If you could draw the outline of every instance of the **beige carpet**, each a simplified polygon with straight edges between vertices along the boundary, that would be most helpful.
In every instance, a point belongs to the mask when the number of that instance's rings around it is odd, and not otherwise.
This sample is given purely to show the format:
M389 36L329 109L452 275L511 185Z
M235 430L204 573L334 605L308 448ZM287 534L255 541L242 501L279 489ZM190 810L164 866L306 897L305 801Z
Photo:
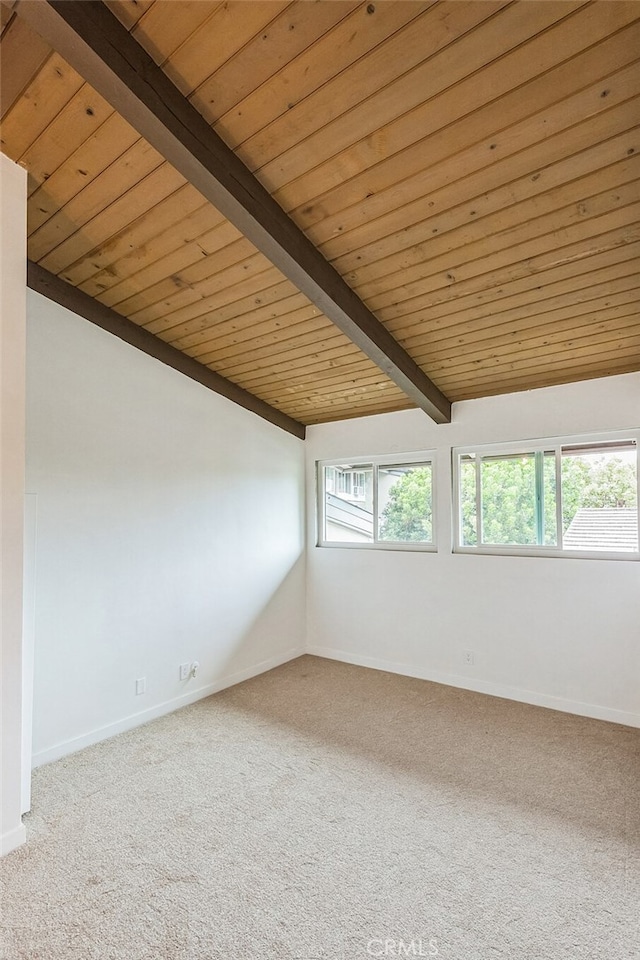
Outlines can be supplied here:
M640 731L309 657L303 658L160 720L36 771L33 812L26 819L29 843L2 861L2 960L366 960L373 956L437 956L446 960L629 960L640 957Z

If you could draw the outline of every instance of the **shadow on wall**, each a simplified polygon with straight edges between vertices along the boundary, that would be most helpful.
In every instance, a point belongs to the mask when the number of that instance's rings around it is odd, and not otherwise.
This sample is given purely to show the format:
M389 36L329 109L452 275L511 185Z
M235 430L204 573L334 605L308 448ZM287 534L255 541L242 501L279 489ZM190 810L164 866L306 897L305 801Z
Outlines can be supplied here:
M234 624L231 629L227 621L226 634L222 633L221 625L215 623L215 616L211 618L209 652L214 654L215 662L201 673L200 681L215 682L220 679L231 678L248 670L256 669L275 658L293 656L304 652L304 609L299 599L304 596L305 578L305 567L304 556L300 555L276 584L270 585L261 607L257 603L256 591L253 592L253 603L243 606L238 597L232 598Z

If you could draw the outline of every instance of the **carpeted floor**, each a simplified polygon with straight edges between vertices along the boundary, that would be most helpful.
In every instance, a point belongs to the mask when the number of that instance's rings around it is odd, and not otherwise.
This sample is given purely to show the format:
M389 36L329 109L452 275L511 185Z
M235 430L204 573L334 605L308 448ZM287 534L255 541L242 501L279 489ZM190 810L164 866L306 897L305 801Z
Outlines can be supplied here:
M436 956L446 960L629 960L640 957L640 731L305 656L271 672L145 726L35 771L32 812L26 819L29 844L2 860L2 960L361 960L376 957Z

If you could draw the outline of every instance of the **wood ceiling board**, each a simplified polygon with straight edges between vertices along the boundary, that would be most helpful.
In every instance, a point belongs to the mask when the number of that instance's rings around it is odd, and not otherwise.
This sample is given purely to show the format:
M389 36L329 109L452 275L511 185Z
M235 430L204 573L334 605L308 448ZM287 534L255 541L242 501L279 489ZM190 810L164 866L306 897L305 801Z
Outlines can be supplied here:
M173 269L179 269L184 265L192 262L191 247L197 244L201 257L207 255L204 245L213 246L217 238L222 246L237 236L237 231L208 204L201 202L201 198L191 196L187 216L181 216L178 208L172 223L163 222L161 228L146 240L142 249L132 246L111 264L104 266L78 285L86 292L110 306L150 286L169 275ZM176 249L175 238L178 231L183 244ZM126 228L120 235L121 239L130 231Z
M217 69L221 67L259 33L268 28L269 24L288 7L289 3L264 0L257 2L243 2L239 0L232 0L217 6L210 16L193 36L183 42L177 51L167 58L164 71L184 96L192 93ZM144 38L142 30L135 38L144 49Z
M111 279L105 286L112 288L103 296L99 291L95 291L102 301L112 305L123 303L128 295L134 293L142 297L147 294L149 306L162 297L157 295L157 286L166 278L178 275L185 285L204 276L218 273L222 268L211 254L218 253L222 265L227 254L222 247L236 245L242 234L211 207L209 215L205 207L175 223L170 230L146 244L144 265L129 254L120 261L116 260L109 268ZM90 278L86 287L87 292L93 293L92 284L95 278ZM203 265L203 258L206 254L209 258L209 265ZM128 269L126 260L133 269ZM250 250L256 252L252 244Z
M165 213L166 201L148 212L145 218L148 228L144 241L144 257L136 255L137 244L126 244L126 238L130 227L125 227L120 233L121 242L110 263L101 265L100 270L81 282L91 296L109 290L109 296L117 296L119 291L110 289L119 286L128 293L140 292L160 279L201 259L211 243L215 242L215 250L220 249L218 230L224 230L227 242L231 243L241 235L218 211L205 201L189 184L181 192L183 205L181 218L179 206L171 216L171 220L167 220ZM139 225L132 225L131 231L139 230Z
M449 116L449 121L457 115L468 112L466 97L460 97L456 84L461 77L472 74L474 57L455 44L441 53L442 62L428 61L421 70L402 78L397 89L384 88L379 97L369 99L355 110L334 120L294 148L289 149L274 161L260 167L258 174L271 190L280 190L278 198L288 210L291 202L281 186L301 176L309 169L311 156L315 164L323 160L336 159L336 154L366 137L371 137L378 148L378 161L388 154L390 143L394 152L402 146L397 131L391 126L395 118L405 116L404 126L412 141L424 137L428 129L419 116L414 116L408 111L411 104L420 104L425 98L425 90L443 91L452 86L449 97L450 103L442 119ZM504 46L514 46L518 39L510 36L511 27L500 23L513 8L509 8L482 26L494 28L496 42ZM540 29L551 11L561 10L554 4L538 4L534 2L517 9L515 23L522 25L527 19L522 13L524 8L538 13ZM484 47L480 27L458 43L463 47L466 40L473 43L479 65L491 52ZM422 117L428 118L434 102L430 96L421 108ZM484 86L478 79L470 76L470 89L484 91ZM457 72L450 73L453 48L459 53L455 64ZM334 176L343 166L334 161ZM503 84L506 88L510 80L505 72ZM475 5L476 9L485 9L485 3ZM473 96L469 91L468 98L477 99L478 93ZM474 5L453 4L461 8ZM402 168L399 163L398 170L401 177ZM254 158L249 165L257 165Z
M542 296L536 291L534 296L520 306L499 310L490 306L483 311L471 310L435 317L430 314L429 325L414 326L407 334L412 352L416 353L421 347L437 343L446 338L473 333L475 337L483 337L486 330L506 324L526 325L545 322L544 317L557 324L563 320L563 311L572 310L567 316L578 316L590 307L592 301L632 290L639 284L637 264L626 264L627 274L600 282L591 282L596 278L588 277L589 286L584 286L585 278L579 278L576 287L558 296ZM400 340L406 336L402 331L395 331Z
M303 440L305 435L304 425L262 401L258 398L183 354L80 291L29 260L27 276L29 287L137 348L228 399Z
M2 56L0 60L0 116L4 118L11 107L29 85L51 53L51 48L19 18L14 16L10 23L3 21L2 42ZM0 9L3 19L7 13L7 8L3 5Z
M352 222L349 210L341 222L334 219L332 231L310 229L310 234L341 269L357 280L378 269L375 264L394 255L409 257L412 246L432 234L439 234L471 219L492 213L580 175L581 170L594 169L598 162L605 164L612 160L601 153L616 149L605 144L615 138L637 137L638 97L626 99L629 89L636 93L640 82L640 67L637 63L628 72L624 103L605 109L599 86L590 92L590 99L600 107L600 113L576 124L563 120L564 129L555 133L551 122L548 139L542 134L550 119L548 115L538 117L537 129L528 132L525 140L512 139L514 153L492 162L490 158L492 138L459 155L438 163L405 184L414 192L411 201L398 190L395 208L376 216L376 211L363 204L371 218L369 222L357 223L362 214L355 210ZM381 265L389 273L394 265L391 260L389 266ZM385 196L385 207L389 206L389 198Z
M163 195L166 188L165 173L169 175L170 182L177 182L175 172L168 167L156 150L143 140L137 140L117 161L108 167L44 224L28 235L28 249L30 258L37 262L51 255L58 256L55 250L72 237L81 243L92 242L94 237L109 238L103 231L102 221L118 224L114 217L115 210L120 209L123 217L130 217L132 208L146 213L150 186L146 178L163 165L166 169L153 178ZM136 206L133 199L134 189L140 187L144 180L144 207ZM58 259L62 269L67 265Z
M635 153L638 140L638 131L618 133L620 126L628 121L618 116L613 127L607 130L613 135L609 146L602 144L588 155L577 154L573 165L571 159L545 176L533 166L530 176L531 186L526 183L528 176L523 177L522 199L518 199L518 183L512 191L508 182L504 188L486 192L483 197L466 199L463 192L461 206L438 212L415 225L408 224L404 237L402 231L388 238L352 249L334 261L353 285L363 284L375 277L382 283L391 284L387 279L423 262L427 251L431 256L463 245L481 236L480 220L486 216L487 233L501 228L503 220L517 221L519 208L534 209L549 202L546 195L550 190L564 188L575 178L588 175L597 176L598 171ZM567 177L564 182L553 184L554 177ZM543 181L539 189L535 185L538 180ZM600 158L602 165L593 169Z
M352 352L348 353L340 352L339 348L333 351L325 351L324 355L315 355L308 351L306 355L298 356L293 364L288 361L267 367L248 371L241 375L243 382L252 383L252 390L261 391L271 390L277 383L306 382L311 388L317 380L339 374L349 378L355 376L372 376L381 382L378 369L367 359Z
M169 164L161 163L106 207L102 213L78 230L70 235L39 260L43 267L53 273L66 275L68 267L97 247L108 241L127 224L146 214L151 203L159 204L186 183L184 177Z
M322 369L322 363L338 358L341 363L356 362L360 356L357 348L344 342L343 335L338 332L333 335L327 332L319 331L311 341L300 344L295 339L278 347L265 348L252 354L248 352L241 357L233 356L226 360L216 357L215 364L217 369L224 371L224 375L249 381L260 376L266 372L271 382L277 382L281 374L287 374L299 362L308 364L310 357L317 369Z
M36 253L39 255L40 251L38 250Z
M154 55L156 60L160 60L171 53L171 49L164 45L162 51L162 57L158 57L158 51L153 49L155 41L159 39L152 34L150 42L149 32L151 28L149 21L161 4L155 4L149 13L145 15L137 25L133 32ZM424 4L401 4L388 4L381 7L382 12L375 18L376 24L388 16L393 7L392 17L398 17L398 8L402 7L406 8L403 17L406 21L408 15L406 11L410 9L414 17L417 11L425 6ZM166 9L160 17L156 17L157 22L156 27L161 29L164 24L165 38L171 38L171 42L176 43L171 31L167 29L167 24L171 19L166 17ZM315 9L317 11L339 6L338 4L320 4ZM185 4L181 4L181 14L179 26L182 30L183 25ZM209 10L209 6L199 2L194 5L199 11L206 6ZM302 5L301 9L305 11L304 15L308 17L309 5ZM350 37L352 49L355 43L353 30ZM371 20L370 16L365 18Z
M461 384L470 379L476 379L480 382L487 376L512 376L521 372L540 369L549 370L560 366L567 372L573 367L585 362L596 363L621 355L625 360L629 359L628 345L634 348L635 355L640 354L640 328L636 322L623 332L623 336L611 341L608 333L583 337L575 337L569 342L561 343L560 347L552 350L522 349L507 359L499 355L493 356L485 356L467 367L446 368L443 364L438 371L439 378L445 382L455 378L456 383Z
M157 303L168 304L176 290L190 289L202 298L209 294L220 290L270 269L270 262L246 240L242 238L230 243L225 243L220 250L209 256L202 256L196 264L174 273L150 287L117 303L118 312L131 316L144 309L152 309Z
M346 276L363 297L402 289L414 274L423 277L453 266L460 260L469 261L477 258L479 252L486 255L507 245L536 237L557 229L553 224L566 226L599 210L606 199L598 200L607 190L626 185L637 176L639 154L628 156L627 143L638 141L637 134L635 139L626 138L622 144L614 145L614 152L624 158L576 179L482 217L476 216L475 205L466 206L457 218L452 218L451 229L442 226L442 217L438 220L440 227L423 227L423 239L410 250L409 254L396 255L379 262L379 271L367 270L369 281L363 279L363 272L353 271ZM462 221L461 225L455 226L457 219ZM375 294L371 290L375 282Z
M317 397L321 393L326 396L339 395L343 389L371 388L374 384L379 391L383 383L385 391L388 387L376 367L364 369L361 364L350 364L339 367L330 367L322 371L316 370L311 374L296 370L294 376L287 378L285 393L288 404L297 403ZM274 385L267 380L261 381L255 380L255 389L260 391L264 398L275 398L282 387L282 383Z
M590 162L596 165L604 162L611 157L609 156L605 156L601 153L593 158ZM507 199L513 199L513 195L511 192L511 188L509 185L504 188L503 193ZM531 178L525 177L522 183L518 185L519 191L523 186L525 187L529 184ZM197 258L201 257L202 253L198 246L194 246L193 248L196 252ZM591 157L592 156L597 153L597 149L595 148L591 151L587 151ZM545 183L545 179L542 177L537 177L537 183ZM629 147L622 144L620 150L626 153L627 148ZM536 184L532 184L530 189L535 192L538 189ZM180 249L181 257L185 256L185 249L184 246ZM573 172L580 172L579 163ZM177 231L172 234L175 236L180 236L180 232ZM614 150L616 146L611 146L609 150ZM567 162L566 166L569 166L569 162ZM612 144L610 140L608 144ZM116 301L108 301L111 303Z
M226 283L226 276L214 274L197 285L180 287L175 293L150 306L142 308L132 313L130 318L140 324L150 328L152 322L159 321L161 327L153 331L160 334L163 330L191 318L198 317L220 305L245 299L249 294L254 294L254 304L260 305L262 291L271 290L282 281L283 275L260 255L256 254L255 271L244 271L241 281ZM291 283L285 295L292 295L296 288Z
M313 305L307 304L306 306L277 314L272 310L269 317L260 324L242 317L224 324L218 324L206 331L198 331L170 342L179 349L189 350L190 354L198 359L200 354L212 353L216 356L224 357L229 355L226 351L238 353L248 349L281 342L284 330L289 337L305 335L317 331L321 325L331 330L330 321L323 317ZM229 329L227 333L220 331L225 326Z
M343 109L352 93L333 97L337 121L353 110L352 144L331 143L324 119L302 117L324 86L366 74L367 43L376 56L404 30L416 37L437 8L408 15L395 4L377 5L398 22L385 38L378 18L355 6L325 31L320 23L304 25L318 40L298 44L280 63L288 44L284 24L301 13L295 3L268 20L273 46L256 31L228 39L234 53L208 70L203 58L200 92L222 90L228 115L214 119L229 140L233 114L246 139L289 125L296 110L312 132L304 134L310 160L302 173L276 193L389 328L441 387L437 364L443 364L461 392L480 361L501 360L489 378L496 384L527 390L536 372L509 374L509 360L527 350L552 349L581 336L614 336L633 324L633 264L638 248L638 226L627 206L605 207L605 194L625 185L637 190L626 151L637 150L638 64L632 60L640 46L637 4L574 5L569 12L527 6L527 16L556 16L556 22L526 38L511 52L512 34L501 39L495 24L517 11L517 5L498 10L432 57L422 55L412 67L402 63L388 83L373 77L372 92L390 111L375 118L366 99ZM106 191L102 210L76 206L61 213L57 207L74 199L86 187L77 171L82 150L99 163L95 139L101 132L110 163L90 172L89 181L120 158L103 131L119 119L111 113L86 138L68 121L91 95L84 84L52 113L50 123L31 140L24 157L36 180L54 171L32 195L29 224L38 228L57 216L47 230L54 245L67 228L76 258L64 268L84 289L124 311L139 307L141 320L167 340L215 364L219 358L271 398L283 389L287 363L295 365L296 379L287 381L287 405L307 390L307 417L322 394L328 400L319 417L334 416L342 378L351 378L349 415L364 408L356 389L366 388L367 404L374 403L377 371L328 335L327 320L274 269L257 272L245 289L234 273L241 265L237 234L215 211L210 222L200 194L187 185L173 191L165 203L149 197L148 209L116 207ZM172 31L173 5L162 14L157 1L132 28L160 61L197 49L197 24L214 20L215 3L191 7L192 22ZM395 115L391 97L412 73L427 78L441 59L446 66L414 105L400 103ZM346 70L321 52L358 23L361 49ZM443 55L465 45L486 57L478 70L453 82L461 57L453 57L450 75ZM285 102L287 79L301 74L309 66L299 103L290 110ZM256 88L245 63L262 42L270 61L256 66L264 81ZM591 219L575 212L590 194L599 198ZM571 367L570 380L593 374L595 361ZM603 370L621 362L599 349ZM287 154L275 142L270 164ZM482 35L494 37L495 47L479 46ZM255 109L262 99L276 115ZM380 33L367 37L367 22ZM294 163L300 137L292 144ZM255 370L259 352L265 365Z
M533 390L562 384L636 372L640 362L640 354L635 357L623 360L609 359L598 364L586 364L566 374L555 371L547 375L545 371L538 370L534 375L510 380L491 378L474 388L467 385L455 391L454 402L458 402L481 397Z
M34 232L58 212L83 189L128 150L139 138L137 133L118 114L112 113L102 126L71 154L69 158L47 177L41 185L31 192L28 202L28 233Z
M250 342L237 345L231 344L223 348L215 348L215 360L211 361L218 368L236 369L251 373L270 366L274 363L287 362L301 357L305 360L308 355L320 358L329 350L336 349L347 351L342 335L323 317L310 319L303 330L296 329L297 325L290 329L285 325L279 329L273 331L271 338L263 338L262 342L254 345ZM195 348L189 348L189 354L194 356ZM360 356L357 352L352 356Z
M184 280L182 271L194 264L194 251L198 252L198 263L222 250L226 253L240 241L247 243L230 223L222 218L209 204L200 208L188 218L187 223L183 220L153 239L146 247L143 268L138 270L141 261L130 256L111 266L109 275L104 271L82 284L83 289L107 305L114 306L127 302L130 297L144 294L148 296L153 289L169 276L179 275ZM183 240L182 245L176 250L172 249L155 260L153 252L162 252L177 232ZM216 259L216 269L223 269L225 265ZM132 272L127 277L124 268L126 262Z
M286 402L287 408L291 407L298 410L315 405L320 394L327 401L342 400L347 397L365 399L375 397L388 401L393 398L397 401L401 396L400 390L373 365L369 364L367 368L359 371L357 379L353 379L347 374L338 385L324 384L321 378L312 375L306 378L306 382L298 376L296 371L285 371L277 387L282 402ZM272 395L272 388L268 385L264 387L255 387L258 392L265 395Z
M250 340L253 335L260 336L270 331L291 318L303 319L320 316L318 309L312 305L305 296L297 293L271 303L259 305L239 313L231 304L226 308L210 312L184 325L182 330L172 329L164 337L180 349L188 347L198 348L208 343L207 349L212 349L216 344L223 345L234 340Z
M427 291L454 284L460 291L464 282L473 280L481 288L490 284L496 275L507 278L516 277L531 272L530 261L537 258L540 267L568 262L576 256L598 252L618 243L637 239L639 209L637 204L624 204L620 201L612 201L620 205L615 209L607 211L605 198L599 197L596 202L592 197L592 206L605 211L586 220L574 217L572 223L565 225L559 217L559 231L542 234L531 240L524 240L514 247L499 246L499 240L494 241L497 249L483 257L481 243L474 247L474 253L481 254L471 261L461 258L455 261L449 254L436 258L427 265L405 271L405 282L398 280L398 287L390 291L374 280L358 289L376 309L424 295ZM608 196L612 199L616 195L609 192ZM488 238L489 245L495 238ZM628 189L625 198L632 193Z
M216 331L220 330L223 335L235 329L254 324L258 326L263 322L271 319L274 314L286 313L291 309L291 304L294 300L296 307L310 303L304 296L291 291L291 286L286 281L261 292L259 297L252 296L219 304L214 308L167 329L165 324L161 323L160 330L164 330L163 339L181 348L182 337L186 341L184 346L197 346L211 339L216 340ZM146 325L152 330L160 321Z
M110 102L152 143L156 143L170 162L309 296L315 304L392 378L413 400L438 422L446 422L451 415L448 401L386 331L266 193L167 80L146 54L101 7L72 3L57 5L34 1L19 5L18 12L79 68L90 83L109 98Z
M13 160L17 162L28 148L49 125L77 92L83 84L83 80L66 62L59 54L53 53L46 61L24 92L11 108L2 121L2 150Z
M380 194L409 178L475 144L486 145L481 158L485 164L494 163L511 146L510 140L516 133L522 138L529 131L529 143L536 143L541 134L532 120L544 108L550 111L544 135L551 135L554 123L563 128L590 114L579 101L575 103L578 113L563 108L562 101L637 58L637 24L592 48L587 45L593 38L571 29L572 18L513 53L506 62L499 60L465 82L426 99L425 103L319 165L314 154L315 166L283 190L276 189L273 196L306 228L358 202L366 202L367 220L380 215L375 206L386 201ZM568 61L557 62L567 43L575 47L577 42L588 48ZM545 41L547 62L557 64L546 72L539 66L537 45ZM499 71L500 84L487 82L486 73ZM571 37L558 36L558 46L549 41L562 27ZM514 124L517 130L507 138L504 130ZM525 82L519 86L514 83L514 72ZM496 145L490 154L487 149L493 141ZM619 96L613 89L608 93Z
M361 411L368 402L372 401L378 404L385 401L389 402L390 398L383 384L375 382L371 383L360 383L356 386L344 386L338 391L326 391L316 388L304 398L294 398L287 397L288 403L296 403L296 409L302 411L330 406L355 407Z
M272 383L282 376L287 376L293 373L295 365L311 365L314 369L321 370L325 365L343 365L360 361L361 357L356 347L345 340L344 336L338 332L331 337L316 342L316 349L309 345L299 346L291 345L285 350L274 350L270 356L268 351L261 351L260 356L243 362L233 359L228 363L222 362L219 369L228 371L225 376L233 370L234 377L242 378L243 383L266 375Z
M589 371L592 377L602 377L610 375L611 367L615 365L636 368L640 360L640 337L636 336L622 339L611 349L572 349L561 352L554 352L552 359L535 357L514 361L507 365L498 360L492 365L488 363L481 369L476 369L462 377L459 373L451 374L444 372L440 375L440 380L453 394L472 382L480 390L485 387L493 388L501 383L508 384L514 390L531 389L538 376L544 377L553 372L564 378L562 382L583 379L585 370Z
M225 63L193 92L189 92L189 100L203 116L220 118L269 80L276 73L357 9L358 4L338 0L328 3L322 0L311 5L307 3L292 3L281 13L272 20L264 30L260 30L236 55ZM360 15L366 17L366 5L360 5Z
M498 2L437 4L328 83L322 86L253 137L239 144L232 127L228 131L229 141L243 161L253 170L258 171L261 181L271 190L276 190L305 171L359 140L398 115L406 112L417 97L425 97L420 66L425 70L435 53L446 48L448 54L459 36L490 17L505 4ZM373 118L378 110L379 121Z
M81 187L100 171L93 172L91 160L96 155L103 160L102 169L125 152L140 137L88 84L84 85L20 159L29 170L32 189L39 184L31 182L51 178L54 172L62 174L67 181L70 171L63 164L67 160L77 167L82 168L85 181L78 181ZM166 16L177 9L172 4L156 3L151 11L148 5L143 19L147 26L147 38L150 30L149 13L157 9L159 22L153 25L167 35L167 55L180 44L180 32L187 20L185 8L195 6L200 11L206 5L199 0L196 4L180 3L180 18ZM31 48L39 49L40 44L50 51L38 35L20 18L15 19L26 34ZM55 206L50 210L37 210L29 219L30 230L36 230L47 217L42 218L37 213L52 215L57 211ZM86 128L98 128L105 116L110 120L94 138L87 139ZM53 136L61 155L57 158L48 147L47 135ZM37 158L31 155L35 148L41 151L47 172L38 168ZM69 118L67 124L72 136L59 133L60 122L67 114ZM73 192L55 196L58 208L74 196ZM112 157L108 154L121 143L123 148ZM93 148L89 156L82 155L88 148ZM133 18L128 15L124 19L131 24ZM69 155L74 147L78 148L74 156ZM6 54L3 42L3 63ZM74 122L77 116L83 123ZM47 184L45 189L49 190L52 185ZM37 198L41 207L43 199ZM88 116L94 117L90 122Z
M632 131L625 131L541 170L534 166L522 177L516 181L492 188L489 184L482 195L469 197L464 182L460 186L460 205L443 210L438 193L432 194L433 215L415 226L408 226L405 233L400 232L341 256L333 263L353 285L366 283L368 279L389 276L421 263L427 254L438 253L447 243L451 249L457 243L458 247L481 236L484 224L488 233L505 218L515 219L523 205L531 208L536 197L543 196L550 190L557 189L580 177L595 173L640 151L638 132L637 127ZM453 184L451 194L456 190Z
M357 416L362 405L373 402L400 404L402 408L410 404L398 388L381 373L369 359L365 358L359 362L358 371L359 378L356 382L348 374L337 388L330 385L322 393L322 404L328 408L336 405L347 406L346 416ZM272 396L274 405L294 411L305 419L319 403L322 384L322 372L318 369L299 368L294 364L283 367L278 377L256 384L255 393L261 397ZM343 364L342 370L348 370Z
M362 382L370 398L375 397L386 402L393 399L397 402L403 400L398 389L381 375L366 369L357 369L350 373L348 366L326 369L325 373L315 372L308 373L283 371L280 380L254 381L251 391L265 397L280 397L286 404L286 408L291 414L306 420L310 409L316 404L318 393L313 392L322 389L325 397L342 397L346 388L352 390L352 396L356 396L355 388ZM324 374L338 377L337 385L329 383L325 388L323 382ZM362 415L357 408L353 411L352 416ZM271 402L276 403L275 398Z
M449 268L449 279L459 277L456 264L463 263L469 270L477 262L475 272L483 273L487 262L494 262L504 254L509 258L511 250L516 254L522 244L533 244L540 239L548 251L561 244L563 231L580 224L587 233L598 233L589 227L590 221L604 214L620 210L622 223L627 219L623 209L639 196L637 177L640 169L637 159L633 158L607 168L592 176L590 185L581 193L581 185L576 185L576 190L566 190L564 199L574 196L576 200L537 217L533 209L529 222L510 224L510 218L505 218L504 227L487 233L485 240L479 239L450 249L441 254L434 250L432 257L419 267L422 279ZM388 285L387 291L382 283L376 283L376 292L398 293L397 303L402 297L405 287L400 278L404 275L401 270ZM363 296L372 296L371 285L365 284L357 287ZM594 190L599 186L609 186L604 192L590 195L588 190ZM521 207L512 208L520 219Z
M420 319L431 322L437 327L443 318L456 314L481 317L493 311L497 313L539 302L566 292L577 291L588 287L591 282L595 283L637 272L640 253L640 245L637 241L621 246L616 246L597 254L539 272L527 274L517 279L476 292L472 292L459 296L452 296L452 287L437 291L421 300L419 308L412 313L400 313L401 318L409 324ZM379 315L387 321L399 315L393 306L379 311Z
M203 103L204 116L228 142L240 143L294 108L317 90L332 80L408 24L422 15L434 2L394 1L375 4L373 14L369 13L369 3L363 3L351 14L303 53L291 60L278 72L223 116L215 115Z
M499 317L494 324L489 317L486 323L474 325L470 323L441 330L432 336L419 339L427 342L411 342L411 351L418 361L427 354L430 358L430 369L434 370L441 361L455 359L456 363L466 363L482 353L502 347L506 356L510 351L515 353L523 343L543 337L551 338L551 343L556 334L562 335L564 331L578 330L581 324L588 328L596 322L633 314L640 317L640 299L637 287L631 287L581 304L569 305L547 314L533 315L524 319L501 322Z
M414 295L411 307L406 300L398 302L386 295L373 299L381 301L376 304L376 310L385 310L389 316L404 316L408 310L418 311L425 308L425 304L446 302L474 296L490 301L496 298L501 290L519 284L527 289L544 283L545 277L563 275L568 271L580 270L600 256L616 257L617 251L621 251L640 240L640 225L635 222L622 228L614 228L586 238L571 242L559 250L547 251L500 269L459 281L453 282L444 275L432 281L431 288Z
M320 329L332 330L331 322L324 318L314 306L309 304L291 309L285 303L278 312L271 310L266 318L260 323L241 317L205 330L195 331L190 335L179 338L174 344L180 349L189 349L193 356L206 353L214 353L223 357L234 353L239 354L248 349L279 343L285 335L289 338L312 334Z
M162 318L159 322L145 324L149 328L158 326L157 334L182 349L188 346L199 347L206 342L208 349L214 349L221 336L232 331L237 335L239 331L246 331L241 339L250 341L253 333L257 336L260 330L275 329L288 323L290 312L316 318L326 325L331 324L307 298L296 298L291 287L285 287L278 297L277 283L264 289L267 296L262 297L263 289L258 289L258 297L254 296L248 309L242 312L236 305L240 293L240 302L245 300L247 285L243 279L230 288L225 286L218 298L218 306L215 310L208 309L203 315L201 301L193 300L193 312L198 315L192 320L168 327ZM265 274L260 274L256 277L254 286L262 288ZM296 305L295 311L292 302Z
M366 401L360 400L356 403L350 401L330 404L325 406L318 404L306 404L300 415L304 414L309 425L319 423L337 421L408 409L412 406L400 393L397 399L385 400L376 396Z
M150 210L126 225L106 241L81 256L79 260L64 269L63 274L64 279L78 286L91 279L97 278L96 283L104 278L98 276L101 272L108 276L110 272L118 281L115 264L137 258L142 266L146 260L146 251L148 246L155 250L156 241L161 242L164 232L175 227L178 222L187 222L183 219L203 207L203 198L187 183L180 187ZM223 218L213 211L222 220Z
M452 106L443 95L429 101L422 118L407 115L386 131L388 142L387 155L381 159L373 138L367 138L351 147L345 154L313 169L304 177L287 186L288 210L303 227L307 228L355 205L365 220L371 220L388 211L386 190L403 190L405 182L435 167L437 163L455 158L464 150L476 149L466 156L462 173L456 173L456 179L482 167L491 167L504 157L515 153L524 147L539 145L541 122L546 137L587 119L594 113L630 97L617 88L625 83L627 64L637 62L634 38L638 26L634 24L626 31L588 49L583 53L493 100L489 89L473 113L465 112L464 102L454 108L461 116L456 121L451 118ZM481 77L476 77L475 88L484 90ZM274 197L285 206L283 196L276 190ZM494 152L488 153L486 147L495 142ZM457 86L449 94L452 98L460 92ZM613 98L606 105L598 102L609 97ZM630 94L638 94L636 82ZM548 162L543 154L541 161L543 166Z
M440 341L433 354L429 355L430 367L438 377L443 370L449 372L479 369L479 365L489 358L501 359L509 362L536 351L542 357L547 353L555 353L565 345L612 342L616 341L622 333L634 327L636 332L640 332L640 302L637 289L624 295L613 296L592 311L570 317L566 320L540 324L523 329L519 326L509 325L507 329L494 328L488 331L486 336L475 340L465 336L453 337L448 341Z
M229 288L204 300L197 299L169 314L156 317L143 318L143 325L152 332L162 335L165 330L172 330L171 336L178 336L193 329L193 321L207 322L211 315L228 317L241 315L243 311L251 311L257 307L266 306L299 292L289 281L283 281L282 276L274 267L270 270L248 282Z
M41 188L51 177L69 157L70 153L85 144L92 134L96 133L113 114L112 108L85 83L43 132L28 148L20 158L21 165L25 166L29 173L28 192L29 197ZM32 233L36 228L31 220L28 229ZM86 169L83 175L85 181L89 175Z
M162 65L173 54L211 17L216 13L221 3L204 0L180 0L180 4L177 8L174 0L157 0L138 20L131 30L132 36L142 44L158 65Z

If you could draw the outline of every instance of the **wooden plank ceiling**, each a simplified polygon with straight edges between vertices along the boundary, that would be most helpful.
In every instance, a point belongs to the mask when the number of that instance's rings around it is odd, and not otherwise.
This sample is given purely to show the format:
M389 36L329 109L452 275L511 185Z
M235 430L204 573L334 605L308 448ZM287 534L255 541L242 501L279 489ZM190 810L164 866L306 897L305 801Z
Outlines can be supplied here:
M279 0L109 0L106 4L442 392L453 401L640 369L639 281L640 5L636 2L439 1L415 0L286 2ZM306 424L402 409L414 405L383 373L11 9L2 6L2 150L29 172L29 258L285 414Z

